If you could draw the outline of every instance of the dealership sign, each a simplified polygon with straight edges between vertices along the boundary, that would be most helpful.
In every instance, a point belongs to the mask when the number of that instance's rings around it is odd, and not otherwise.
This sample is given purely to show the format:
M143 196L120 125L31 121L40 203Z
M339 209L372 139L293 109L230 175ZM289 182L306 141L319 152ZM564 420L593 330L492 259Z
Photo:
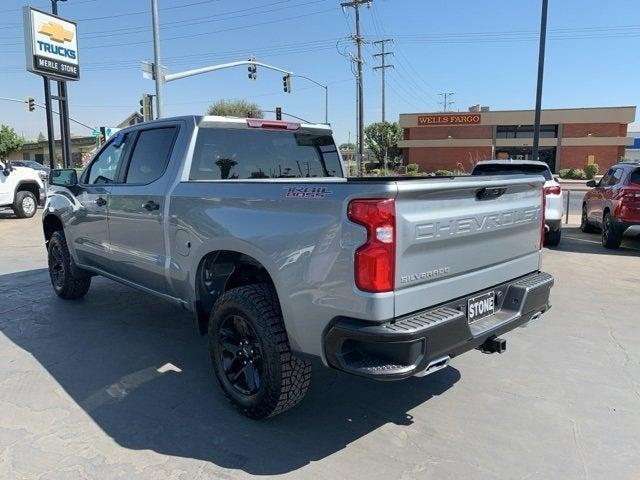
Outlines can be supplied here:
M26 67L30 72L60 80L79 80L79 60L76 23L61 18L30 7L24 7L24 23Z
M417 119L418 126L445 125L469 125L480 124L481 120L481 114L475 113L470 114L442 114L420 115Z

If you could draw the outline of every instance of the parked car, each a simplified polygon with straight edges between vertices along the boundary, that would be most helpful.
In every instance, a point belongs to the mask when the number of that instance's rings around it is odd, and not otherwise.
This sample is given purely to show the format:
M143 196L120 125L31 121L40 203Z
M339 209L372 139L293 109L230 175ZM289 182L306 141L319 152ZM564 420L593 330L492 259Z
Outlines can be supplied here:
M45 182L41 178L34 169L18 166L14 166L11 162L7 162L0 161L0 208L7 207L12 209L18 218L29 218L34 216L37 210L38 204L43 205L46 194Z
M78 178L74 169L52 170L51 191L43 221L51 281L56 294L66 300L87 295L93 275L102 275L183 306L193 312L201 335L207 334L212 365L224 394L244 415L264 419L298 404L310 385L311 357L319 357L325 365L354 374L386 381L426 375L445 367L451 358L472 349L502 353L507 343L498 336L539 317L548 310L552 276L539 270L543 235L542 179L510 177L439 177L346 178L336 145L328 126L267 120L193 116L164 119L128 127L109 139Z
M30 160L12 160L11 163L14 166L31 168L35 170L43 181L46 183L49 176L50 171L50 167L44 165L36 161Z
M640 232L640 163L618 163L609 169L600 181L591 180L586 183L591 189L585 195L582 208L581 228L583 232L595 232L597 227L601 230L603 247L615 249L620 247L623 236L637 236Z
M490 160L478 162L470 175L538 175L544 177L545 181L544 187L545 199L545 244L549 246L555 246L559 245L561 238L561 232L562 220L564 213L564 209L561 186L552 174L547 164L539 161L517 160Z

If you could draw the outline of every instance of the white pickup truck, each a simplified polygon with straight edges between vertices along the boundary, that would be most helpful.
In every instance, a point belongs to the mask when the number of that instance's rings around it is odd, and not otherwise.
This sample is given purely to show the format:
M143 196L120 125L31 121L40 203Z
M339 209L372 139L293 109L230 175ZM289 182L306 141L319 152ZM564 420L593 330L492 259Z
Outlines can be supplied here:
M5 208L12 208L17 218L30 218L34 216L37 210L38 203L43 205L46 197L46 189L45 184L36 170L29 168L12 166L10 162L0 160L0 209Z

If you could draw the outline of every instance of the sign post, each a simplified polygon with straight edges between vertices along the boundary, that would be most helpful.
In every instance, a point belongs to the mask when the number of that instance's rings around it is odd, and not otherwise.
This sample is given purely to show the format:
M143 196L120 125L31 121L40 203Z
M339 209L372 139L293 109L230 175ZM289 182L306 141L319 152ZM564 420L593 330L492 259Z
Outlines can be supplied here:
M53 169L55 162L55 142L53 130L53 121L51 113L51 98L59 101L61 140L64 166L69 167L71 163L69 114L66 81L77 81L80 77L80 72L76 23L57 16L57 5L55 0L51 3L55 14L50 14L31 7L23 7L26 69L31 72L42 76L44 80L45 102L47 109L47 128L49 139L49 146L50 164ZM52 96L50 92L50 80L58 81L58 96Z

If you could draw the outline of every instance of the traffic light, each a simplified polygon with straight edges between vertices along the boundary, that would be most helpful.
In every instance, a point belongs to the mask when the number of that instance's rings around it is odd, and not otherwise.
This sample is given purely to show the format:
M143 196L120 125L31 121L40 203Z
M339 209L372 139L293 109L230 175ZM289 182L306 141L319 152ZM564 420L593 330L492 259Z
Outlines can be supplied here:
M143 117L143 121L148 121L153 120L153 95L147 94L142 94L142 98L139 102L141 108L138 110Z
M291 77L288 73L287 75L283 76L283 88L285 93L291 93L292 90L291 85Z
M30 97L27 98L28 108L29 112L33 112L35 109L35 102L34 98Z
M254 80L256 80L257 76L257 67L255 64L251 64L248 68L248 78ZM248 59L248 61L255 61L255 57L254 59L253 57Z
M276 107L276 120L282 120L282 108L280 107Z

